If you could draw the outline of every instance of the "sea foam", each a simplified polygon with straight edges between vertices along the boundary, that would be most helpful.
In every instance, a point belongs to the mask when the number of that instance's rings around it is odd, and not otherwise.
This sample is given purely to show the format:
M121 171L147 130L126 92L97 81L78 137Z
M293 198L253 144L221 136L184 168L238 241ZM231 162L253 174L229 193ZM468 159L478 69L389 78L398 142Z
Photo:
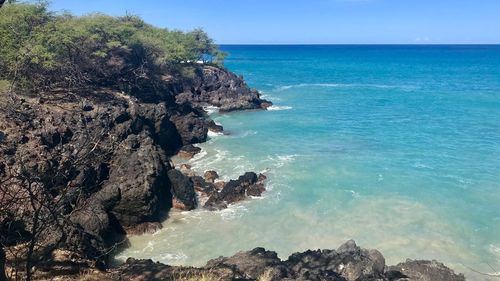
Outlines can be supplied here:
M275 90L276 92L284 91L295 88L314 87L340 88L371 88L392 89L411 90L415 90L419 88L418 86L408 85L402 85L380 84L374 84L352 83L301 83L297 84L287 85L277 87Z
M283 106L273 105L269 107L268 106L267 110L274 111L289 110L293 108L294 107L288 106Z

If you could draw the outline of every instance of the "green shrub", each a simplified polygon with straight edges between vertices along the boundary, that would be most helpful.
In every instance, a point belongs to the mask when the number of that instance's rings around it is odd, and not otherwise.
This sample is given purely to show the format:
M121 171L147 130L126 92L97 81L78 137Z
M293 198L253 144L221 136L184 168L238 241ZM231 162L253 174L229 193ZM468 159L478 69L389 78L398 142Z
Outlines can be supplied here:
M218 63L222 63L224 55L202 29L196 29L190 32L173 31L152 26L136 16L115 17L97 13L79 17L68 14L56 14L48 10L46 3L30 4L17 3L4 5L0 11L0 78L12 81L17 88L34 92L50 90L55 88L72 89L100 86L110 86L128 90L144 79L151 79L164 73L179 68L179 64L201 60L213 59Z

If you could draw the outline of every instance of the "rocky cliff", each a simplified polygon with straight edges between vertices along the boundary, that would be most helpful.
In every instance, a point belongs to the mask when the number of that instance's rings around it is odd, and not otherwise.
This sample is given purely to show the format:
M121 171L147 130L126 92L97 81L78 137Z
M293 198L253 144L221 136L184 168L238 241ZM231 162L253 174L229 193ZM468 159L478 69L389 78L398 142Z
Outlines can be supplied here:
M0 179L10 185L11 191L16 188L23 192L31 192L24 187L33 184L39 201L45 200L47 213L62 213L76 230L60 229L55 228L49 233L44 233L44 240L56 240L54 247L63 247L70 244L81 252L90 253L89 258L106 257L110 247L120 240L128 232L138 233L157 228L175 202L182 202L185 208L192 209L197 206L195 188L190 179L181 174L170 164L169 157L186 145L203 142L207 139L208 130L222 130L203 111L204 106L216 106L225 111L264 108L271 103L261 99L257 92L249 88L241 78L221 68L213 66L195 66L191 77L180 79L166 78L159 89L129 95L108 89L87 90L77 94L55 92L34 97L24 96L2 96L0 115ZM20 217L28 212L35 212L37 207L13 206L7 210L13 218Z

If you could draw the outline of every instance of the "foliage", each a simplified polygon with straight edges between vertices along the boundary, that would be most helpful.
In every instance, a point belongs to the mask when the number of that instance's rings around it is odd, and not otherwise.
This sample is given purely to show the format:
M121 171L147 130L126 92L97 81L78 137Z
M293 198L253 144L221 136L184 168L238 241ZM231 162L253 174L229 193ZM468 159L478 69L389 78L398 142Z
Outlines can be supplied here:
M121 17L115 17L97 13L79 17L68 14L56 14L48 10L46 4L42 2L37 4L27 4L23 3L5 4L0 11L0 80L9 80L18 88L41 91L60 88L73 90L79 88L93 86L115 86L125 90L129 89L144 79L150 79L188 64L198 61L222 63L224 55L202 29L196 29L190 32L184 32L155 27L146 23L140 17L128 15Z

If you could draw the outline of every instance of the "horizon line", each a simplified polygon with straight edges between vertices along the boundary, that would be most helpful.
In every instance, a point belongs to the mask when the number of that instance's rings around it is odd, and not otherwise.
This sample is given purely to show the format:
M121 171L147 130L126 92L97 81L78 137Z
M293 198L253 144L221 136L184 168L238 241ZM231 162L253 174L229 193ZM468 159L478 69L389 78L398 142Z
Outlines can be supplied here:
M500 46L500 43L215 43L220 46L227 45L232 45L263 46L315 46L313 45L322 46L372 46L376 45L383 46L441 46Z

